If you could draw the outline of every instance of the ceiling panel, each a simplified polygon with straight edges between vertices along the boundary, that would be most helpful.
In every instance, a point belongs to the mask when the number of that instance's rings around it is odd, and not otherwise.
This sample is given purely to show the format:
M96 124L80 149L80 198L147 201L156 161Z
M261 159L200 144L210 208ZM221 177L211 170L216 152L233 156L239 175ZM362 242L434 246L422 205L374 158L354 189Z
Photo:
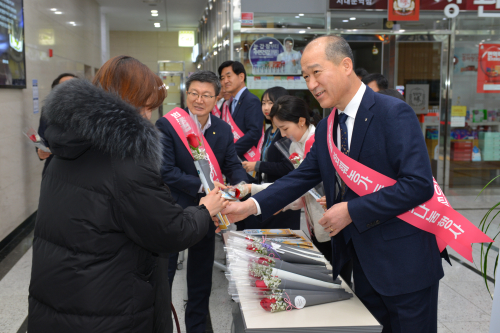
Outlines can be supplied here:
M96 0L101 6L108 19L110 30L133 31L176 31L184 29L194 29L198 27L198 23L209 0L161 0L156 4L146 2L142 0ZM159 16L155 17L151 17L151 10L157 9ZM153 27L155 22L159 22L162 27L158 28Z

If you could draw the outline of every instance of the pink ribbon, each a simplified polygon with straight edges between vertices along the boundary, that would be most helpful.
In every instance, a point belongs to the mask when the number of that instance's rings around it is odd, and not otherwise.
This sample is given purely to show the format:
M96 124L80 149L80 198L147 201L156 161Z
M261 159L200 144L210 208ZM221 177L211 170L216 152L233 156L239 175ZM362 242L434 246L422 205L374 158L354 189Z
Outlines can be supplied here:
M285 292L286 297L283 297L284 302L287 304L286 311L290 311L294 308L297 309L301 310L300 309L293 305L288 294Z
M471 243L484 243L494 241L458 212L452 209L437 182L433 178L434 186L434 196L428 201L398 216L402 220L418 228L431 233L435 235L440 252L448 245L469 261L473 262ZM334 109L328 119L328 132L327 139L329 152L334 168L348 187L360 196L370 195L386 187L394 185L397 181L378 172L364 165L342 153L334 144L333 135L334 118L337 111Z
M195 134L201 141L201 145L204 147L211 170L211 175L212 181L216 181L223 184L223 179L220 167L216 158L211 148L208 143L204 138L195 122L189 115L187 112L180 108L176 107L164 116L172 126L190 154L193 157L187 138L188 134Z
M222 113L216 105L211 113L220 118L230 125L231 129L234 139L235 144L244 134L239 128L232 117L229 108L229 101L225 101L222 106ZM255 162L260 160L264 136L264 126L262 129L262 134L257 146L251 147L244 155L246 160L251 162Z

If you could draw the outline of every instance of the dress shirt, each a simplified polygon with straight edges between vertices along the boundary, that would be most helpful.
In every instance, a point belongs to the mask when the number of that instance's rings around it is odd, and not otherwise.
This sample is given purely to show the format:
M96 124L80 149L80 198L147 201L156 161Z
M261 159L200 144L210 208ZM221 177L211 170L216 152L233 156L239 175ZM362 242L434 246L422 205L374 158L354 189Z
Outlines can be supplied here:
M354 123L356 115L364 94L366 90L366 85L362 82L361 85L354 97L351 100L343 111L340 110L338 111L346 113L348 117L346 121L346 125L348 130L348 143L350 148L351 139L354 126ZM339 150L341 149L340 128L339 126L337 129L337 146ZM253 198L249 198L254 201L257 208L257 213L254 215L261 215L261 209L259 203Z
M202 135L204 135L206 130L210 127L211 127L211 118L209 113L208 119L205 125L205 126L202 127L197 117L197 115L195 115L188 109L190 117L192 118L202 133ZM199 193L205 193L203 189L203 184L202 184L198 192Z
M223 104L225 101L224 97L223 99L222 97L216 104L219 110L222 111L222 109L221 109Z
M366 89L366 85L363 82L357 92L345 108L345 110L337 110L344 113L348 116L346 123L347 128L348 132L348 150L350 150L350 146L356 115ZM341 142L340 129L340 125L338 125L337 130L337 146L340 151L341 149Z
M236 95L233 100L231 107L231 114L233 113L240 98L242 94L247 88L245 85Z

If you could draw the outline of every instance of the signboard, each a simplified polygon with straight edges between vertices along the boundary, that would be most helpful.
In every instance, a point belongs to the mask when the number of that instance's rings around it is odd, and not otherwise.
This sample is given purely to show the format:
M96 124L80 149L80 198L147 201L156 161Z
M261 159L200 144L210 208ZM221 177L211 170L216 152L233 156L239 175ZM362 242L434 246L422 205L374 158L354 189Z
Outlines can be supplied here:
M193 47L195 44L195 35L194 31L179 31L179 35L178 44L179 47Z
M500 17L500 0L443 0L439 1L435 0L420 0L420 10L438 10L443 11L444 15L450 18L456 17L461 10L478 11L478 17ZM394 0L329 0L329 8L337 10L340 9L350 10L355 9L364 9L375 10L373 9L386 10L389 8L389 3L393 4ZM488 13L484 11L497 11ZM408 0L403 0L401 2L405 2Z
M388 21L418 21L419 19L420 0L389 0L388 17Z
M270 37L262 37L255 41L250 48L249 53L249 57L252 67L252 75L282 75L286 74L291 75L300 75L301 71L300 60L302 55L301 52L294 50L294 41L292 37L287 37L283 40L283 44L277 39Z
M33 99L33 113L35 114L39 112L39 98L38 81L37 79L33 79L32 82L33 87L32 91Z
M500 44L485 44L481 43L479 46L478 62L477 81L477 93L500 93Z
M252 12L242 12L241 15L241 26L253 26L254 24L254 13Z
M428 114L429 96L429 84L407 84L406 87L406 103L412 107L416 114Z

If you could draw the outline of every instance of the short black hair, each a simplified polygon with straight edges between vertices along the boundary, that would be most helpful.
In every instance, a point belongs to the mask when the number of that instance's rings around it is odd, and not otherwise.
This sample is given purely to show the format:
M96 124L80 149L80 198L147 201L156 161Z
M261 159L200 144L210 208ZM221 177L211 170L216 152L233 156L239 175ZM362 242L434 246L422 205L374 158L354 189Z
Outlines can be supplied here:
M271 100L273 103L273 104L277 102L278 99L282 96L289 95L288 91L285 88L278 86L267 89L262 95L261 101L262 103L263 98L267 95L270 101Z
M388 81L382 74L376 73L371 73L373 74L369 74L362 79L362 82L367 85L371 82L375 80L380 90L388 89Z
M188 91L191 84L194 81L210 83L214 86L215 96L218 96L221 90L221 84L219 79L215 73L211 71L203 70L194 73L190 75L186 82L186 91Z
M356 76L362 77L361 78L362 80L365 76L369 75L368 71L366 69L362 68L358 68L354 70L356 71L355 72Z
M242 63L241 63L237 61L225 61L220 65L218 69L219 77L221 77L222 71L225 68L231 66L233 71L236 75L238 75L242 73L244 74L244 80L246 83L246 71Z
M394 89L382 89L384 90L380 90L378 93L385 95L391 96L399 99L405 101L405 99L401 93L398 90Z
M79 78L75 75L70 73L62 73L52 82L51 89L52 89L60 83L60 80L64 77L68 77Z
M321 120L321 116L317 113L311 111L307 103L302 99L298 97L289 95L282 96L274 103L269 116L272 120L275 117L280 120L285 121L289 121L298 124L301 117L306 119L306 126L309 126L311 123L316 126L319 121Z

